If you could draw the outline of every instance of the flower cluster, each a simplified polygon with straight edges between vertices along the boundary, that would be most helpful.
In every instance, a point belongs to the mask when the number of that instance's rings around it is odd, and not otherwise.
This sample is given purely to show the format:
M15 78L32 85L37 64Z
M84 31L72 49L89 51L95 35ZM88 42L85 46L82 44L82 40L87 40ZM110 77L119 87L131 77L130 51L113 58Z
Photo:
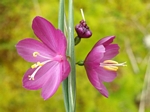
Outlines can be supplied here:
M34 63L33 64L27 71L24 75L23 80L23 86L28 89L33 90L42 89L42 96L45 100L51 97L57 90L61 82L68 77L71 68L66 55L67 43L65 35L58 29L55 28L50 22L45 19L41 17L38 16L33 19L32 28L35 34L38 38L40 40L37 40L30 38L25 39L18 42L16 46L18 54L22 57L26 60L26 61ZM109 82L113 81L116 76L116 72L118 68L118 66L124 66L125 63L119 63L110 59L114 58L119 52L119 46L116 44L112 44L113 40L116 37L112 36L108 36L98 41L89 53L86 58L83 62L83 64L85 67L87 74L88 77L93 86L103 95L107 97L108 97L108 92L104 85L103 86L103 82ZM86 23L82 20L79 25L76 26L75 29L78 35L78 37L83 38L89 38L92 34L92 33Z

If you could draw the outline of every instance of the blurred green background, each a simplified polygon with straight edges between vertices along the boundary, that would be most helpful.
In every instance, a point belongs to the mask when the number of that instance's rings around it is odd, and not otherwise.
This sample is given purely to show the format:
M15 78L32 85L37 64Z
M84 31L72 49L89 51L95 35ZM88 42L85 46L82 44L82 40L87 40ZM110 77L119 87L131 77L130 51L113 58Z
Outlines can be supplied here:
M76 108L77 112L150 112L150 86L149 82L150 78L150 64L149 55L150 41L150 0L88 0L84 1L80 0L74 0L74 24L78 24L82 18L80 12L80 8L83 8L85 16L86 21L93 33L93 36L89 39L83 39L79 45L75 47L76 61L83 60L96 42L103 37L113 35L117 36L113 43L118 43L120 47L120 52L115 59L116 61L123 62L127 62L128 67L122 67L119 69L117 78L113 82L105 84L108 89L110 95L108 99L104 97L90 84L85 72L84 67L77 66L77 95ZM40 97L40 91L31 91L27 90L22 87L22 79L23 75L26 71L31 65L31 64L22 59L17 53L15 48L15 44L20 40L29 37L36 38L32 30L31 25L32 21L35 16L39 15L45 18L53 23L56 28L58 25L58 12L59 0L1 0L0 3L0 112L65 112L64 104L63 103L62 86L60 86L58 90L54 96L49 99L45 101ZM68 9L68 4L66 0L66 13Z

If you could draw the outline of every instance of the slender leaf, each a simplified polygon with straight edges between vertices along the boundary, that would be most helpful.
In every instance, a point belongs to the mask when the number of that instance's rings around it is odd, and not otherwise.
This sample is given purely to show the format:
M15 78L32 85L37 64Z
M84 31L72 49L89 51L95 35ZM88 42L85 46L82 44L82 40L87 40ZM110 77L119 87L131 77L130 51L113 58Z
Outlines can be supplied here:
M64 33L64 0L60 0L59 11L58 25L59 29L63 31ZM66 112L70 111L69 110L69 106L68 93L68 78L64 80L62 84L63 88L64 101Z
M71 66L71 72L69 76L68 77L68 93L69 97L68 95L69 99L69 112L75 112L76 102L76 82L75 67L75 62L74 47L74 26L73 22L74 24L73 13L73 0L69 0L69 10L68 25L68 54L71 58L70 62Z

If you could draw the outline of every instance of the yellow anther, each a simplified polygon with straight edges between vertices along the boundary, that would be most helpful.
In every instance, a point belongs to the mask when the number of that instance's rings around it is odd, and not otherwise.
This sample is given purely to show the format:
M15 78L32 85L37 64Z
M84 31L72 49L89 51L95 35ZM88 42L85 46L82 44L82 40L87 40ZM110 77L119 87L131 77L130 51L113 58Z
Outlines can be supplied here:
M30 67L33 69L37 67L37 64L34 64Z
M118 69L118 67L114 66L103 66L104 69L111 71L117 71Z
M31 68L33 69L38 67L39 66L43 66L45 64L38 62L37 63L32 65Z
M106 60L102 63L107 64L118 64L118 62L111 60Z
M39 52L33 52L33 57L37 57L39 54Z
M38 66L43 66L45 64L38 62L37 63Z

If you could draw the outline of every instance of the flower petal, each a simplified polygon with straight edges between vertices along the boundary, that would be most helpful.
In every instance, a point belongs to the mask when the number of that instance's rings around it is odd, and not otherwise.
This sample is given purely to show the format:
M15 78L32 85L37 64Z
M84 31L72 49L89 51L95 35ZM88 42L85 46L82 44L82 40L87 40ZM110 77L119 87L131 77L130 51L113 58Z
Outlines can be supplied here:
M36 90L42 88L42 86L43 86L45 82L47 82L51 75L55 75L53 74L51 74L51 73L58 64L58 62L54 61L56 62L51 61L53 62L50 62L42 66L37 72L34 78L34 80L29 80L29 77L28 76L32 74L34 74L32 73L36 70L34 69L29 69L25 74L23 78L23 86L28 89L32 90Z
M101 63L102 62L105 60L109 60L116 56L119 52L119 46L116 44L112 44L107 46L106 47L106 53L105 51L103 59L101 59Z
M55 28L50 22L45 19L41 17L38 16L34 18L33 22L32 27L36 36L45 44L53 51L57 53L64 53L66 49L67 43L66 44L66 39L64 35L60 30L56 29Z
M100 79L97 72L93 69L87 68L86 67L86 71L88 75L88 77L93 86L103 95L106 97L108 97L108 92L106 88L102 83L102 79L101 81Z
M88 66L88 65L91 66L97 63L98 65L100 62L101 58L103 58L105 50L104 46L103 45L99 45L99 46L94 47L89 53L86 58L85 61L85 65ZM92 63L93 63L93 64L92 65Z
M42 88L42 96L44 99L45 100L51 97L57 90L62 80L62 68L61 64L56 64L58 65L52 68L51 69L49 73L50 74L48 79L44 84Z
M101 89L98 89L100 93L104 96L108 98L109 94L106 88L101 81L100 84Z
M115 77L116 79L117 73L113 71L110 71L103 69L105 68L100 67L98 67L98 68L94 70L97 72L98 76L100 79L101 80L106 82L110 82L114 80Z
M63 67L62 69L63 71L62 81L67 78L69 74L71 69L70 66L69 62L66 60L63 62L62 68Z
M29 38L19 41L17 45L16 46L18 54L26 60L30 62L44 61L45 59L42 58L38 56L36 57L37 58L33 57L33 53L35 52L38 52L42 55L46 56L50 58L54 55L54 52L50 51L52 50L49 50L47 46L46 46L42 43L36 40Z
M114 41L112 40L116 37L114 36L107 36L109 37L105 37L100 40L96 43L94 47L101 45L104 45L104 47L108 45Z

